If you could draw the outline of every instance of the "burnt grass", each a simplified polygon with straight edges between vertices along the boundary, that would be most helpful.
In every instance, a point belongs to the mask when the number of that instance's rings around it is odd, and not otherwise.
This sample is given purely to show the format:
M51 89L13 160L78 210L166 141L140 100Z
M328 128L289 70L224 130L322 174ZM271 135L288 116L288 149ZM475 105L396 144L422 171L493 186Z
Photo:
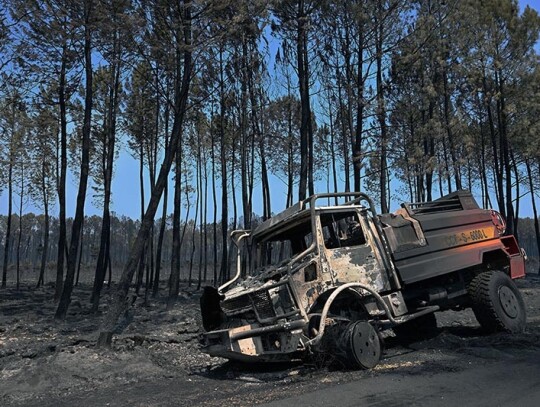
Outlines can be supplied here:
M108 303L110 292L106 287L99 313L92 313L90 302L91 285L81 285L75 288L67 317L63 322L54 320L55 304L53 300L54 289L50 286L35 289L33 285L23 284L20 290L9 288L0 291L0 406L112 405L173 405L178 406L211 405L253 405L341 383L379 375L417 375L420 379L444 371L459 371L509 358L526 358L528 354L540 352L540 278L535 274L517 282L525 301L528 319L526 332L517 336L504 333L488 335L482 331L470 310L458 312L449 311L437 314L438 328L424 337L412 340L396 338L390 331L385 333L385 351L380 364L370 371L347 371L329 356L314 358L301 363L245 365L207 356L199 351L198 339L200 332L199 293L193 287L183 286L177 303L171 311L165 311L165 298L149 299L145 305L143 293L123 317L111 350L95 349L98 328Z

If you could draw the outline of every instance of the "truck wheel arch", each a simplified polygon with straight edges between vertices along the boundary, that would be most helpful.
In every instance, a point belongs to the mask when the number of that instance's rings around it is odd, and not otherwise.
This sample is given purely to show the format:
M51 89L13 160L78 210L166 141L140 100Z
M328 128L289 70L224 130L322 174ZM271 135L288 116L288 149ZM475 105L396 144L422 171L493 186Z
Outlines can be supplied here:
M494 250L486 251L481 253L481 264L487 269L492 269L505 271L508 274L510 274L509 268L510 264L510 260L507 254L501 249Z
M353 305L357 307L362 307L357 311L361 311L367 313L367 311L361 300L364 297L357 291L353 289L346 289L337 296L334 300L332 305L330 309L330 313L332 313L332 307L336 305L345 301L349 302ZM320 313L323 309L328 299L332 293L339 287L334 287L336 288L329 289L321 294L310 308L308 314L316 314Z

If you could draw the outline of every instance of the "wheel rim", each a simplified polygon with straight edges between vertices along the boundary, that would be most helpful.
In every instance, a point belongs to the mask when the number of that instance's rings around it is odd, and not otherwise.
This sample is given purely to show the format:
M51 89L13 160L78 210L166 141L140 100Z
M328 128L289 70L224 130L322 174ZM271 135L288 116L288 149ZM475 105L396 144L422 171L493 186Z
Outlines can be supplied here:
M379 338L373 326L367 322L358 322L354 325L351 337L351 343L355 358L361 367L369 369L377 365L381 355L381 347Z
M513 291L507 286L503 286L499 288L499 300L502 306L503 312L509 317L514 319L518 317L519 311L519 306L517 298Z

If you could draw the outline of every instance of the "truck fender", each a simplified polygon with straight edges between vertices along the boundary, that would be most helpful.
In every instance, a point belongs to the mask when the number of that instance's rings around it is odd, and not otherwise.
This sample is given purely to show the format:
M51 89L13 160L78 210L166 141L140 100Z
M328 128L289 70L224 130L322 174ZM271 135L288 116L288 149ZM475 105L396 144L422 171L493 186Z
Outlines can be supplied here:
M511 278L514 279L520 278L525 276L525 268L523 252L521 251L515 238L513 235L509 235L500 238L501 248L494 250L486 250L481 252L481 263L485 265L492 264L496 268L501 269L508 265L509 268L508 273Z

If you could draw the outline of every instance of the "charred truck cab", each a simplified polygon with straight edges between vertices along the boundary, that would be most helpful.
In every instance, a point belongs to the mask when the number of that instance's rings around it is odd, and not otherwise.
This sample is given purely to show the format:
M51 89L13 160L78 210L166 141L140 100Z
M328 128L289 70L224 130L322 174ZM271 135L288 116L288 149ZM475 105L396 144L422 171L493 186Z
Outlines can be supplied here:
M362 193L319 194L300 202L268 220L252 231L236 230L230 235L238 250L236 275L218 289L206 287L201 298L201 310L205 332L202 336L202 350L210 355L244 361L283 361L318 352L330 353L351 367L370 368L377 364L381 355L380 331L391 328L398 334L414 331L436 323L433 313L439 310L472 308L480 324L489 331L521 332L525 325L525 310L522 298L512 279L524 276L524 255L513 236L505 234L505 222L496 211L480 209L469 191L460 191L427 203L404 204L396 213L377 215L370 197Z

